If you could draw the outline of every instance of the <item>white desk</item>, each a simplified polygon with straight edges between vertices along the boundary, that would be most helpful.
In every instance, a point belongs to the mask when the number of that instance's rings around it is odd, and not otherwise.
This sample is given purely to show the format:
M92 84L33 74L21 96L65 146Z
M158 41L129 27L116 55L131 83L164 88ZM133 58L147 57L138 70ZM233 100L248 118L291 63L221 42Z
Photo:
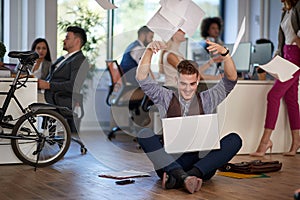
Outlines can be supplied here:
M273 81L254 81L240 80L234 89L222 103L218 106L220 136L223 136L231 132L235 132L239 134L243 141L243 145L238 154L247 154L255 151L260 141L264 128L264 123L266 114L267 94L273 85ZM273 153L281 153L289 150L291 141L291 136L287 114L286 108L282 100L275 129L270 139L273 141Z
M15 92L15 95L18 99L23 107L25 108L30 104L36 102L37 102L37 79L35 78L29 78L28 82L26 84L27 87L23 87ZM0 137L0 164L18 163L22 162L18 160L18 159L14 154L11 148L10 144L10 140L6 139L1 139ZM15 101L11 100L8 110L6 114L7 115L9 114L13 116L14 119L17 118L22 115L22 113L19 109ZM2 92L6 92L10 89L10 85L12 82L13 78L0 78L0 91ZM0 105L2 108L2 105L6 96L1 94L0 99Z

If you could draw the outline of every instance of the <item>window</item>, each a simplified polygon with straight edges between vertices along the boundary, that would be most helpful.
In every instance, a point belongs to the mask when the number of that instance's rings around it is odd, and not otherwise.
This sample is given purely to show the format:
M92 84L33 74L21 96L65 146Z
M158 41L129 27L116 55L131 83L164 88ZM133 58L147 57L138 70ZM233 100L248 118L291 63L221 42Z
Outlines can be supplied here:
M142 26L146 24L160 7L159 0L114 0L114 4L119 7L114 10L113 25L113 59L121 60L123 53L128 45L137 38L137 30ZM220 16L220 0L192 0L206 12L206 16ZM199 28L191 39L194 40L201 40Z
M98 5L96 1L84 0L58 0L58 36L57 43L58 55L62 55L67 52L63 52L63 41L65 37L66 33L66 28L71 25L72 26L79 26L85 30L87 35L87 42L83 48L83 52L89 60L92 67L98 68L105 67L104 62L106 58L106 33L107 17L106 19L107 12Z
M145 25L160 7L159 0L109 0L112 2L119 8L112 10L112 21L107 23L113 23L109 24L102 23L99 28L98 35L102 33L102 37L105 37L99 45L101 46L99 57L97 60L97 68L105 68L106 51L107 51L106 45L112 44L112 52L111 58L121 60L123 53L128 45L137 38L137 31L141 26ZM103 23L107 18L107 13L95 1L81 0L58 0L58 22L62 19L74 19L75 15L67 17L68 12L78 6L79 1L81 6L87 6L89 9L99 13L102 17ZM220 16L220 0L192 0L206 12L206 16ZM65 33L58 31L58 53L62 48L62 41L65 35ZM191 38L191 40L200 40L200 31L198 30ZM108 32L113 36L107 34L108 30L108 27L112 27L112 33ZM107 28L104 32L102 28ZM111 41L111 43L107 43L107 41ZM80 12L80 10L76 13Z
M0 22L0 41L3 41L3 17L4 19L3 14L3 0L0 0L0 17L1 15Z

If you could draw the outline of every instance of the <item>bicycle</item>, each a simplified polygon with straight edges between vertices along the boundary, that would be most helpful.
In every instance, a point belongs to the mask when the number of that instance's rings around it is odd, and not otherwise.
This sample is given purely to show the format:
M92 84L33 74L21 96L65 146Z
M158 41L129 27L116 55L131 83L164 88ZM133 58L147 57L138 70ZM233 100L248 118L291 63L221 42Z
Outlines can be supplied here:
M67 108L43 103L33 103L24 109L23 107L18 99L15 95L15 91L25 86L30 74L29 72L36 59L39 57L37 53L32 51L11 51L8 55L9 57L18 59L20 64L18 67L17 72L8 92L0 92L0 95L7 95L0 110L0 126L3 128L0 134L0 138L10 139L12 149L17 158L25 164L36 167L45 167L53 164L60 160L65 154L70 146L71 138L71 133L70 128L63 116L69 115L67 116L73 115L72 111ZM23 114L18 118L14 120L11 115L6 115L9 104L13 98ZM15 124L11 123L16 120ZM6 132L8 130L12 132Z

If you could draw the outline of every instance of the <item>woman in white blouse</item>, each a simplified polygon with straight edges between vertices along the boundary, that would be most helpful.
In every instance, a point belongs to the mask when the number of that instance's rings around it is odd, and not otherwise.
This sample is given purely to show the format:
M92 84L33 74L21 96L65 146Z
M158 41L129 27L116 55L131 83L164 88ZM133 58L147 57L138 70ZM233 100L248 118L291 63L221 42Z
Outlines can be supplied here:
M254 156L264 156L268 149L272 150L273 143L270 139L272 132L275 127L279 111L281 97L283 98L287 107L288 115L292 136L292 143L289 151L283 155L290 156L294 156L300 147L300 138L299 134L300 126L300 119L298 99L298 89L300 70L299 70L293 74L293 78L287 81L283 82L276 80L267 97L267 109L265 121L264 132L256 152L249 155ZM281 21L279 28L278 41L278 51L274 54L280 56L300 67L300 0L280 0L283 4L283 9Z
M46 39L41 38L37 38L32 44L31 50L36 52L39 54L39 58L36 61L36 62L32 68L31 72L36 78L45 80L47 77L50 71L51 63L52 65L50 51L49 46L46 40Z
M185 41L185 33L181 30L179 29L166 44L167 48L161 51L159 63L159 70L160 74L164 74L165 78L164 86L176 87L177 85L175 78L177 75L177 65L184 57L179 51L181 43Z

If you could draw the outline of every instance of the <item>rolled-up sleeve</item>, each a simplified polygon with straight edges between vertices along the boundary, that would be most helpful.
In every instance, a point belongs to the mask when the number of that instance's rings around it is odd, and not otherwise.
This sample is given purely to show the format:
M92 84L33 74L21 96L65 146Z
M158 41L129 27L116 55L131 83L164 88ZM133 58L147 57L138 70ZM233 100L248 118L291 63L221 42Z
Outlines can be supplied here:
M142 80L137 80L141 88L144 92L153 102L158 108L162 117L164 117L165 114L168 108L173 95L173 91L166 88L165 88L158 84L158 83L148 76L146 79Z
M215 110L217 107L226 97L233 89L237 82L237 80L235 81L231 81L225 77L219 81L215 86L205 91L200 93L200 96L202 100L203 105L204 113L209 114L215 112Z

